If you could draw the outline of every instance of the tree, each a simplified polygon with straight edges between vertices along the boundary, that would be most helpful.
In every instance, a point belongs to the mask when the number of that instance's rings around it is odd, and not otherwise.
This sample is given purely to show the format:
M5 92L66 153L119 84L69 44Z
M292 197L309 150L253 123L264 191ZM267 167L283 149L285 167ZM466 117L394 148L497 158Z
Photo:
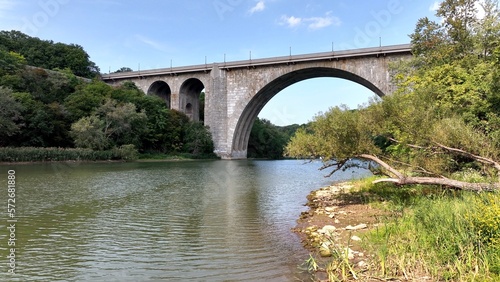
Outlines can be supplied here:
M75 141L76 147L91 148L97 150L104 150L116 146L131 144L137 145L141 129L146 119L145 112L136 112L136 106L130 103L120 104L115 100L109 99L101 106L97 109L93 115L81 118L71 126L71 134Z
M75 145L80 148L88 148L96 150L104 150L109 148L109 140L103 130L105 126L104 122L96 115L91 115L93 116L84 117L72 124L71 129L71 134L75 141Z
M283 158L284 148L290 137L281 128L274 125L269 120L256 118L250 134L248 145L248 156L251 158L260 158L279 159Z
M15 52L3 50L0 47L0 77L7 74L13 74L18 71L23 67L26 65L26 61L24 57L21 55Z
M201 122L189 122L184 128L184 150L192 155L201 157L213 154L214 149L214 145L212 140L212 136L208 128L204 126Z
M498 160L498 149L489 137L467 125L459 118L440 119L435 116L428 118L426 112L419 114L417 118L404 120L405 126L401 126L402 121L399 113L407 110L406 106L386 112L385 101L370 105L367 109L352 111L346 108L334 108L323 115L316 117L309 132L300 129L287 146L286 151L287 155L299 158L322 158L324 163L322 169L333 168L330 175L349 166L359 165L350 161L354 159L360 159L378 164L377 172L389 176L376 182L389 181L400 185L413 184L435 184L459 189L479 191L500 189L500 164ZM463 167L478 167L483 174L488 175L491 182L471 183L454 179ZM407 115L418 112L410 110ZM397 97L402 100L408 97ZM420 134L413 138L415 133Z
M444 0L436 14L442 18L442 23L437 23L425 18L418 21L415 32L411 35L414 57L410 62L400 62L393 65L394 80L398 86L397 92L378 101L372 101L367 107L353 111L343 107L334 108L323 115L316 117L310 128L299 130L288 145L286 151L289 156L307 158L323 158L324 164L323 169L332 168L332 173L358 163L349 162L354 158L365 160L371 169L386 176L376 182L388 181L399 185L414 184L431 184L472 191L491 191L500 189L500 100L499 95L500 43L498 39L499 13L491 0L484 3L486 14L485 18L478 18L476 8L479 1L467 0ZM481 182L471 182L464 176L471 171L481 177Z
M105 100L111 96L112 89L113 88L103 82L98 81L94 81L91 83L83 86L70 95L65 99L64 104L70 113L73 121L79 120L81 118L89 115L105 102Z
M128 67L123 67L114 72L117 73L130 72L134 71L130 68Z
M14 52L20 54L26 59L26 63L31 66L48 69L48 70L69 68L77 76L88 78L93 78L99 75L99 69L94 62L90 61L90 57L81 46L74 44L55 43L52 41L31 37L18 31L0 31L0 48L10 52Z
M22 106L19 102L14 99L13 94L11 90L6 88L0 87L0 146L4 146L8 144L8 138L18 133L21 127L22 115L21 117Z

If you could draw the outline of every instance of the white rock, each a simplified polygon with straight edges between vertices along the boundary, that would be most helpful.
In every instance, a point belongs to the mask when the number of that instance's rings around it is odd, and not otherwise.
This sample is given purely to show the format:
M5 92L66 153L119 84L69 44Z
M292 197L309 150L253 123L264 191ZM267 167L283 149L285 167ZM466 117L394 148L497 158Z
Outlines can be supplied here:
M325 225L324 227L317 231L320 233L325 234L331 234L335 232L336 231L336 227L332 225Z
M357 236L353 236L352 235L351 240L356 241L361 241L363 240L359 237Z
M325 211L330 212L334 212L336 209L336 207L325 207Z
M368 226L365 224L360 224L356 226L352 226L350 225L345 228L347 230L355 230L366 229Z

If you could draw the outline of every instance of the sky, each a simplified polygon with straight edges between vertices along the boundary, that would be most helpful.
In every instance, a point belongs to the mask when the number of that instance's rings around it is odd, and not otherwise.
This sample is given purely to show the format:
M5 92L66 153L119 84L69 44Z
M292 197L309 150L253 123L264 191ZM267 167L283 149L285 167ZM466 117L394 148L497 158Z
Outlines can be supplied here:
M293 55L388 45L410 43L408 35L413 32L418 18L427 17L433 18L438 3L434 0L240 0L24 0L0 0L0 30L19 30L33 37L82 46L103 73L113 72L124 66L138 70L194 65L217 62L240 60ZM309 122L317 113L326 111L331 107L342 104L355 108L368 102L376 94L353 82L332 78L318 78L297 83L280 92L268 103L259 116L279 125Z

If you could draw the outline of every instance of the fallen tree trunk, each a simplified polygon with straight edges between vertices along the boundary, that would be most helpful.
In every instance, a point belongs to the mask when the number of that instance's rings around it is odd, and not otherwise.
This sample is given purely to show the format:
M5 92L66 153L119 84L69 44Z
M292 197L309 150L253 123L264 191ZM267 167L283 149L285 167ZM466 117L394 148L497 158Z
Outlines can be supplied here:
M457 189L464 190L480 192L485 191L493 191L500 190L500 183L475 183L460 181L443 177L414 177L406 176L391 166L374 155L363 154L356 157L357 158L372 161L378 164L387 171L386 175L387 175L391 178L385 178L374 181L374 183L387 182L391 182L400 185L418 184L423 185L440 185Z

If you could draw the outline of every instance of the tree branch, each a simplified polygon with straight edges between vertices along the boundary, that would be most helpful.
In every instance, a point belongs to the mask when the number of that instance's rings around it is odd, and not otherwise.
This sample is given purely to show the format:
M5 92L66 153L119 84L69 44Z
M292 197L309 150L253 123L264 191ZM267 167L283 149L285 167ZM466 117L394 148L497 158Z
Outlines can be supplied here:
M435 142L436 145L441 148L450 152L470 158L482 163L485 164L493 166L497 171L498 172L499 182L500 180L500 163L497 162L491 159L480 156L467 152L463 150L450 147L444 145L439 143Z
M462 190L475 191L479 192L484 191L491 191L500 190L500 183L473 183L460 181L451 179L444 177L410 177L406 176L383 161L374 155L363 154L356 157L359 157L357 158L373 161L392 173L395 177L391 178L387 178L376 180L372 183L391 182L400 185L418 184L423 185L440 185L454 188Z
M323 170L331 167L335 167L329 174L325 176L325 178L328 177L332 176L335 172L339 171L346 163L349 159L342 159L344 160L328 163L324 164L319 170Z
M404 175L400 172L389 165L377 157L373 155L365 154L360 154L362 155L358 155L357 158L365 159L366 160L370 160L375 162L391 173L399 179L404 178Z

